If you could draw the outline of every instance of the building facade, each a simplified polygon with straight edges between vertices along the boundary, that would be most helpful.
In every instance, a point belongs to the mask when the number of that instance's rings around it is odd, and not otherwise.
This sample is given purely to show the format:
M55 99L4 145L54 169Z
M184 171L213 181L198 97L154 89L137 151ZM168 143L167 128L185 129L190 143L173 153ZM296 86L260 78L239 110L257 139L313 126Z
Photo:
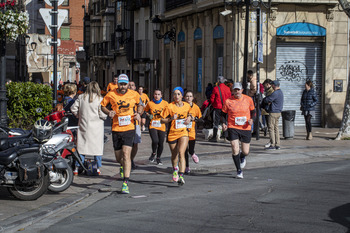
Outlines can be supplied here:
M256 11L259 6L261 10L261 31L262 36L259 42L262 53L260 67L260 83L268 78L280 80L281 88L285 94L284 110L296 110L296 125L304 125L300 109L300 99L306 80L312 80L315 84L319 99L316 109L316 115L313 119L313 125L332 127L338 127L341 122L348 78L349 48L349 25L347 17L340 9L338 1L323 0L283 1L273 1L269 6L266 0L262 4L250 5L248 19L246 15L246 5L230 1L226 4L222 1L209 1L205 0L189 1L174 1L153 1L153 17L158 14L163 22L161 32L166 32L173 26L176 30L176 44L167 38L160 41L159 53L160 79L160 86L166 93L170 93L173 88L179 85L194 91L197 98L201 103L205 98L205 88L208 83L214 83L219 75L234 81L243 81L246 20L248 20L248 68L256 72L257 62L257 26Z

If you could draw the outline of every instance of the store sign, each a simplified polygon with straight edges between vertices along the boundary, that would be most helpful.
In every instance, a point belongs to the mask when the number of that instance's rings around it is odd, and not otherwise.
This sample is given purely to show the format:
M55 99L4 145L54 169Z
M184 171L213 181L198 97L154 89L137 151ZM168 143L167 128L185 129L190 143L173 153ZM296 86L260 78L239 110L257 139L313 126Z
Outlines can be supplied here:
M320 26L314 24L308 23L291 23L293 24L288 24L277 28L277 36L326 36L326 29Z

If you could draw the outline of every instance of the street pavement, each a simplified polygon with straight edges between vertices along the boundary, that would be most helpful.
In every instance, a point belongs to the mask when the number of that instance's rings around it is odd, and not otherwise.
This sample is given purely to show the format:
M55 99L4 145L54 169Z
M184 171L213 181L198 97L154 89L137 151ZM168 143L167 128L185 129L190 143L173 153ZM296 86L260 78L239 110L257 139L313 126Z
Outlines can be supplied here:
M105 127L105 131L110 140L105 145L103 160L102 174L99 176L76 176L73 184L67 191L60 193L55 193L49 192L37 200L25 202L14 199L4 188L0 188L0 232L13 232L29 225L80 202L89 197L101 191L113 191L120 190L121 186L121 182L118 178L119 165L115 162L110 132L110 127ZM304 164L316 162L340 160L348 160L350 155L348 141L338 141L332 140L337 136L338 129L318 128L313 129L314 140L309 141L305 140L305 127L296 127L295 132L294 139L286 140L281 140L281 150L271 151L265 151L264 146L268 141L268 137L261 136L260 140L252 139L251 146L251 152L247 159L247 165L244 174L245 178L249 177L249 169L276 167L282 166ZM191 173L194 175L206 175L227 172L233 175L234 167L231 155L231 145L223 140L217 143L211 143L204 140L203 134L199 132L195 150L201 161L197 164L191 162ZM139 146L139 151L135 160L138 168L132 172L131 178L141 175L164 174L168 174L171 180L171 171L170 152L167 144L165 143L162 157L163 165L159 166L148 163L148 158L151 153L151 141L148 132L146 131L142 133L142 142ZM132 196L132 184L130 187Z

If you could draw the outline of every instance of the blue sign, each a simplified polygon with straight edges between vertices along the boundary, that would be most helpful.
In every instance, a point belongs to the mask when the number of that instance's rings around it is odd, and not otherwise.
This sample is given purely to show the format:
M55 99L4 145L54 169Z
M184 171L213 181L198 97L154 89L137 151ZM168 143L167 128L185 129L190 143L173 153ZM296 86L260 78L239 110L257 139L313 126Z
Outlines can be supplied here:
M314 24L308 23L292 23L290 24L284 25L278 28L277 29L277 36L326 36L326 29L320 26Z
M202 32L201 28L197 27L199 28L196 28L195 32L194 30L194 40L197 40L202 39Z
M202 58L198 58L198 67L197 82L197 92L200 93L202 92Z
M262 41L258 41L258 47L257 62L259 63L263 63L263 45Z
M178 34L178 40L177 38L178 42L184 42L185 40L185 33L182 31L181 30Z
M219 25L215 27L213 31L213 39L217 39L224 38L224 28L220 25Z

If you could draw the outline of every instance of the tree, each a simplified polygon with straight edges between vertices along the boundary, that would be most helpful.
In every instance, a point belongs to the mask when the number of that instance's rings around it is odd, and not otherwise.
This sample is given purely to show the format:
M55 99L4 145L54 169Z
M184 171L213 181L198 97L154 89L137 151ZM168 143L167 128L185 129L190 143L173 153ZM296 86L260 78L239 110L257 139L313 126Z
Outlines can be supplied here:
M340 129L336 138L336 140L339 140L348 137L350 137L350 82L348 82L348 86L347 91L345 103L344 105L343 116ZM338 0L347 16L350 17L350 3L347 1L349 0Z

